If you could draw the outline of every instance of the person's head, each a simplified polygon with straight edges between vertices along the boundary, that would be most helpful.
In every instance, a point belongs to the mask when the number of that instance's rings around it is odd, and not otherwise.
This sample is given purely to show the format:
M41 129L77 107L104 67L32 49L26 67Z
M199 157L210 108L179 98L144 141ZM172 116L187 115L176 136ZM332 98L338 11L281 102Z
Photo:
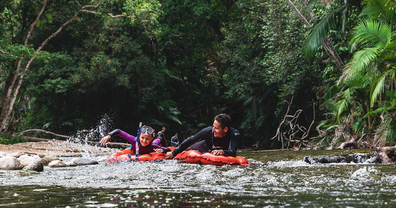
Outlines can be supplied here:
M140 144L144 147L148 145L152 142L153 138L154 129L152 127L145 125L143 125L140 130L139 140Z
M163 126L161 131L164 132L165 132L166 128L164 127Z
M215 116L213 126L212 132L214 133L214 136L220 138L225 136L228 132L230 128L231 122L231 118L229 115L225 114L217 114L219 115Z
M174 136L177 137L178 136L178 132L177 134L176 132Z

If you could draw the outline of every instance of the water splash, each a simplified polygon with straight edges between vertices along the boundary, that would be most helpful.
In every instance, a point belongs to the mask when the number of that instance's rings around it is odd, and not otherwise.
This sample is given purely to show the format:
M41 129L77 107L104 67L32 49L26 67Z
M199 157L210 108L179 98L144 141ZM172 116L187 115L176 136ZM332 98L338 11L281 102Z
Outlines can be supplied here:
M68 144L66 148L67 148L69 152L80 152L83 157L91 157L96 151L99 145L98 141L103 137L109 132L113 125L113 122L111 118L106 114L104 114L96 126L88 130L87 129L79 130L76 134L75 136L70 137L67 141Z

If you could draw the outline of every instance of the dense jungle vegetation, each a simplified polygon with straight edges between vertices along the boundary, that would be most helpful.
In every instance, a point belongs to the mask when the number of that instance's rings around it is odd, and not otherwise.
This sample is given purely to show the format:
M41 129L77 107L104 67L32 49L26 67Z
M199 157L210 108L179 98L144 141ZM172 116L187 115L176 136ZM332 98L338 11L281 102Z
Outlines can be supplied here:
M0 86L1 100L0 131L4 136L30 129L41 129L71 136L80 130L92 128L104 117L111 118L113 127L135 134L139 121L152 126L158 130L165 125L167 138L177 131L183 139L210 124L217 113L229 113L233 119L233 126L243 133L243 147L272 148L334 148L350 146L365 148L394 145L396 141L396 127L395 108L396 102L395 79L396 46L395 37L395 2L382 0L200 0L11 0L0 2Z

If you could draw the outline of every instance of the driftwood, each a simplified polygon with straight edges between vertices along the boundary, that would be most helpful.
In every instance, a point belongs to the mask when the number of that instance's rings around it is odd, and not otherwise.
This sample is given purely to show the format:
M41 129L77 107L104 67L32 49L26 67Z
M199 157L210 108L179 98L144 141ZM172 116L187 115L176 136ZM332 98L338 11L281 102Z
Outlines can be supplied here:
M396 153L395 155L396 146L395 144L395 146L379 147L376 148L377 152L379 157L383 164L384 163L394 163L396 158L395 159Z
M64 139L68 139L71 137L69 136L57 134L52 132L39 129L28 129L30 130L26 130L19 133L17 135L21 136L26 133L32 132L36 132L48 134L50 135Z
M360 141L368 134L364 133L363 133L361 137L357 141L356 137L352 136L352 139L348 141L343 142L337 149L344 149L349 147L358 148L359 146L359 141Z
M107 144L106 143L106 147L113 148L124 149L129 147L131 145L127 143L115 142L111 142ZM40 138L32 137L22 136L29 142L49 142L53 140L54 139L50 139ZM100 142L92 141L87 141L86 143L93 146L101 146Z
M288 107L285 114L283 119L279 125L276 132L275 136L270 139L278 138L278 141L281 141L282 145L282 150L284 146L284 142L285 140L288 144L287 148L292 148L300 150L303 146L308 146L309 141L305 139L308 137L312 127L315 121L315 103L313 103L313 119L308 129L303 126L299 125L297 122L299 117L303 110L301 109L297 110L294 114L295 115L289 115L290 108L292 104L294 96L293 95L290 102L286 101L284 101L288 103ZM282 128L284 125L288 126L288 130L283 132Z

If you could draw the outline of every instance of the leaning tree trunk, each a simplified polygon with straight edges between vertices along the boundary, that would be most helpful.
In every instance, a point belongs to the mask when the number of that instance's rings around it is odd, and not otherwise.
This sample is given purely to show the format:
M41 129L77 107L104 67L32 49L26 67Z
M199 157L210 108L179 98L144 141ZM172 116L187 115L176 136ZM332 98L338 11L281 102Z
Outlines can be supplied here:
M22 60L22 56L18 61L16 70L14 74L10 74L5 88L4 91L2 101L2 110L0 116L0 123L1 121L0 132L1 132L6 129L6 125L10 119L11 112L9 112L11 108L12 109L11 105L13 105L11 101L11 97L15 83L17 79L19 72L21 68ZM28 33L25 38L24 42L24 46L26 47L29 39L35 26L40 18L44 12L45 8L46 8L47 0L44 0L44 1L43 5L34 22L30 25Z
M18 62L15 79L13 80L10 87L7 92L2 108L2 112L0 116L1 121L0 132L4 132L7 128L7 124L11 122L11 116L15 102L22 84L23 79L31 64L38 54L49 41L57 35L71 22L82 12L92 13L92 11L85 9L90 8L96 8L99 6L99 2L97 5L89 5L83 6L80 10L76 12L72 18L71 18L61 26L60 26L58 30L52 34L45 40L41 44L36 50L34 54L30 59L19 77L18 82L15 88L14 87L15 81L17 78L18 73L21 67L22 60L19 60ZM45 0L42 8L36 19L32 24L28 33L25 40L25 47L32 32L34 27L37 23L39 19L42 15L44 11L46 6L47 0ZM12 98L11 96L12 93Z
M342 71L344 70L344 64L342 60L335 49L333 45L328 37L325 37L325 39L322 43L322 46L326 52L331 58L334 62L339 70ZM304 23L307 27L311 27L311 25L301 12L298 9L291 1L292 0L287 0L287 2L297 14L298 16ZM316 20L316 17L312 11L308 6L308 3L304 0L302 0L303 5L305 6L309 13L312 20Z

